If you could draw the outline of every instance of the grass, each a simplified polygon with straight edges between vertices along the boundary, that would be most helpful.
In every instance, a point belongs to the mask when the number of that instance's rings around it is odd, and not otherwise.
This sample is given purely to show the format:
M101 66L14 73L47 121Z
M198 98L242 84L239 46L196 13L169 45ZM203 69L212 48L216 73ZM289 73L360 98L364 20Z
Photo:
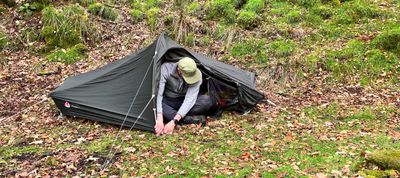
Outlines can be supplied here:
M269 44L269 45L268 49L270 53L274 56L279 58L283 57L287 57L291 55L295 50L296 48L296 44L291 40L276 40Z
M94 3L88 6L88 12L89 12L95 15L99 16L104 19L114 21L118 19L119 15L118 11L115 9L111 7L109 7L100 3Z
M319 173L339 177L350 177L364 170L365 152L387 149L400 149L400 144L395 134L396 128L392 122L400 113L393 100L376 101L381 97L393 95L390 91L398 91L399 75L399 1L368 1L309 0L271 1L247 0L209 0L204 2L195 1L185 6L187 13L202 27L187 33L182 43L187 46L195 46L195 50L208 51L213 57L226 59L225 62L255 71L261 67L273 67L278 63L288 67L284 69L291 73L304 72L306 76L299 83L300 87L312 90L295 95L306 102L290 99L287 106L273 107L278 110L275 117L270 114L270 110L242 116L227 114L203 128L181 127L171 136L156 137L152 133L123 130L123 137L116 141L119 165L111 164L108 174L147 177L151 176L190 177L212 176L219 177L250 177L257 174L266 177L312 177ZM17 160L46 155L43 153L59 150L55 155L38 160L37 172L45 172L47 167L55 167L71 163L59 158L66 152L79 153L101 159L106 157L118 128L66 119L52 125L40 126L41 130L34 133L53 142L29 146L32 136L2 126L0 137L0 171L19 168L23 169ZM43 41L55 51L47 56L48 60L70 64L86 57L85 48L75 46L85 42L87 35L91 40L93 16L89 16L81 5L66 5L59 7L46 7L42 12L42 25L39 39L31 38L36 32L20 30L27 36L26 41ZM146 1L130 1L129 15L134 23L142 22L155 34L164 29L157 29L161 23L173 24L175 12L169 11L169 4L158 0ZM311 84L321 82L338 93L327 93L346 97L336 100L324 98L325 93L309 97L318 101L307 101L309 93L320 89ZM87 164L80 173L98 172L101 162ZM222 47L233 29L235 33L230 48ZM347 92L347 87L359 86L362 94ZM383 84L383 89L369 95L370 89ZM3 32L0 36L0 46L8 43ZM77 1L85 7L97 2L93 1ZM276 94L276 90L265 85L263 90ZM290 95L292 89L281 85L285 90L281 93ZM87 139L80 143L79 138ZM343 176L335 175L339 171Z
M265 40L248 39L248 40L243 41L241 42L237 42L232 48L230 54L233 56L231 57L240 58L241 62L245 64L250 65L255 63L258 64L263 65L267 64L268 60L268 57L266 53L263 49L265 48Z
M70 47L88 40L95 41L96 29L95 23L88 19L88 15L84 9L84 8L77 4L74 5L68 5L61 8L57 9L51 6L49 6L43 9L41 19L43 23L43 26L41 30L40 35L46 43L47 47L51 50L57 47L66 48Z
M81 59L85 58L87 49L83 44L78 44L74 46L65 50L66 49L57 50L54 52L46 56L47 60L51 62L61 62L67 64L72 64Z
M4 32L0 31L0 50L6 49L8 45L9 41L7 36Z

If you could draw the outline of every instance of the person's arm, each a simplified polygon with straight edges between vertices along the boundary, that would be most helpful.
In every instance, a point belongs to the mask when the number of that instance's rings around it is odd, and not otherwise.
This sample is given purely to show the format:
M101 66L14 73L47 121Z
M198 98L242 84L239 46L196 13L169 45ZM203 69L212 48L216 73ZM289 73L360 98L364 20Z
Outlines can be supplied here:
M161 114L163 113L162 108L163 92L164 94L166 80L169 75L168 74L168 70L166 64L165 64L161 66L160 76L159 87L157 97L156 110L157 108L157 114Z
M181 118L185 117L186 115L194 105L196 102L200 88L200 86L202 82L202 80L200 80L200 81L196 83L189 87L185 95L185 98L182 104L177 113L177 115L179 114ZM179 117L178 121L180 119Z

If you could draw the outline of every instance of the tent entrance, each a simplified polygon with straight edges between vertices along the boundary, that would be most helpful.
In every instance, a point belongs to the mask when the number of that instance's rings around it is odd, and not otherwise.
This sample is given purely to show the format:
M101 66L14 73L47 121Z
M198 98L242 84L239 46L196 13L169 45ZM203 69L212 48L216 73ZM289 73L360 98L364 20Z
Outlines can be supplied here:
M199 94L209 95L212 98L213 106L207 114L208 115L217 117L221 115L223 111L233 111L244 112L240 108L240 102L238 87L235 83L231 82L225 81L217 75L213 74L213 72L209 71L194 57L190 53L184 49L180 48L176 48L174 49L170 49L163 55L161 59L162 63L167 62L176 62L183 57L189 57L194 58L198 65L198 68L202 71L203 77L203 82L200 88Z

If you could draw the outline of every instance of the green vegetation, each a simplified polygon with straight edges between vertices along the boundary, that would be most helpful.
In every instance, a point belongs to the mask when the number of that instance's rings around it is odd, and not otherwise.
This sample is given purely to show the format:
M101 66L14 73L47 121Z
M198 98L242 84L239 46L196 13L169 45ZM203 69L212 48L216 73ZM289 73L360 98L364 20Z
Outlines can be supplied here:
M384 150L380 151L376 151L372 153L367 157L367 161L376 165L383 169L394 169L400 171L400 150Z
M33 98L40 98L47 89L43 89L43 79L58 83L67 75L88 70L136 48L136 43L142 47L151 43L163 31L167 31L174 40L201 53L205 53L213 58L257 74L257 87L278 105L274 106L262 101L254 111L246 115L226 113L220 118L210 120L208 127L178 126L172 135L157 137L150 132L122 130L120 139L115 142L117 154L109 168L102 176L141 177L161 176L180 177L257 177L323 177L353 177L358 175L365 177L398 177L398 156L400 127L396 125L400 111L397 105L400 77L400 0L394 0L226 0L186 1L136 0L121 1L111 0L101 1L91 0L51 1L51 6L43 0L18 1L17 7L0 6L0 14L6 17L0 30L0 68L5 69L0 78L0 83L7 83L0 98L6 102L4 112L27 107ZM68 174L89 177L98 172L119 128L77 119L54 119L57 112L54 105L46 102L34 107L15 122L4 124L0 130L0 175L8 174L8 170L25 170L30 166L39 174L67 173L58 176L68 177ZM20 84L30 78L30 91L23 92ZM116 10L110 19L103 17L106 8ZM37 70L29 69L30 58L41 67ZM21 82L14 82L14 72L25 77ZM21 101L7 105L11 94ZM36 78L36 74L48 74L53 76ZM65 66L77 61L82 61L77 65ZM61 68L62 74L55 74L57 69ZM97 28L95 23L100 23L102 28ZM80 156L73 160L70 155ZM95 41L97 36L103 41ZM40 139L45 141L30 143ZM42 124L44 120L50 124ZM37 2L40 8L35 8ZM130 19L133 24L127 24ZM19 129L22 124L25 129Z
M8 44L9 41L7 36L4 32L0 31L0 50L2 50L6 48L7 48Z
M327 70L332 72L332 76L335 80L340 81L344 81L347 79L355 79L348 76L356 76L357 74L361 77L359 81L362 85L366 85L378 79L382 75L388 75L390 80L395 79L397 74L396 67L399 62L399 58L395 55L390 52L386 53L376 49L372 49L368 50L369 46L357 40L352 40L348 42L348 43L346 48L340 50L334 51L327 53L327 60L323 63ZM374 40L375 46L383 45L386 41L383 39L389 39L384 37L379 37ZM390 50L390 47L386 49Z
M116 9L109 7L100 3L96 3L89 5L88 10L88 12L89 12L95 15L102 17L104 19L114 21L118 19L119 14Z
M398 28L392 29L384 31L384 32L375 38L372 42L373 45L377 48L383 49L389 51L399 54L400 54L400 27Z
M41 10L42 8L43 10L43 5L39 3L35 2L31 3L31 4L29 3L25 3L19 7L19 12L20 12L24 13L28 15L32 15L33 13Z
M53 49L57 47L66 48L70 47L83 42L86 39L82 37L86 37L92 39L96 35L95 24L88 19L88 15L83 8L79 5L75 4L76 5L70 5L57 9L51 6L44 8L42 12L42 16L43 26L40 33L41 37L45 40L46 44L49 49Z
M242 62L245 64L252 64L255 62L259 64L265 65L268 61L268 57L265 50L265 40L248 39L244 41L238 42L232 47L231 52L230 54L234 57L244 58ZM250 56L250 60L246 59Z
M287 21L290 23L296 23L301 21L301 19L302 15L300 11L297 10L294 10L290 11L287 15Z
M66 50L62 49L63 50L58 50L46 56L47 59L51 62L61 62L67 64L72 64L81 59L85 58L87 49L85 45L81 44L78 44Z
M395 170L383 170L385 171L379 170L363 170L361 171L360 171L359 175L364 177L367 178L379 178L394 177L398 176L398 175Z
M270 53L274 56L279 58L282 57L287 57L291 55L295 50L296 48L296 44L291 40L287 40L287 41L278 39L280 40L276 40L269 44L269 45L268 49Z
M137 23L142 21L144 19L144 15L142 11L137 9L132 9L130 12L131 17L133 21L133 22Z
M201 10L201 6L199 2L196 1L191 3L187 6L186 5L185 11L187 14L194 15L194 16L199 15Z
M43 150L40 147L36 146L30 146L12 147L2 147L4 146L0 147L0 154L1 152L0 160L1 162L1 159L7 159L11 158L15 156L18 156L32 153L35 154L39 153Z
M243 28L248 29L252 29L256 26L258 22L257 15L256 13L252 11L248 11L244 10L245 11L241 11L237 19L238 22Z
M188 46L194 46L195 44L195 37L194 33L188 33L185 39L185 44Z
M335 16L335 20L337 24L349 24L358 22L363 20L366 18L375 18L379 16L380 14L379 8L376 4L372 3L367 2L369 1L359 0L355 0L353 1L345 2L341 5L339 9L338 8L337 16Z
M147 16L146 20L147 24L149 27L151 31L155 31L157 26L159 17L160 9L156 7L149 9L146 13L146 18Z
M88 7L88 6L97 2L96 0L77 0L75 1L81 5L81 6Z
M263 0L248 0L244 7L245 10L250 11L256 12L259 13L263 11L265 7L265 1Z
M230 23L234 22L235 18L235 13L236 11L234 5L231 0L208 0L205 7L206 9L206 13L209 19L217 19Z

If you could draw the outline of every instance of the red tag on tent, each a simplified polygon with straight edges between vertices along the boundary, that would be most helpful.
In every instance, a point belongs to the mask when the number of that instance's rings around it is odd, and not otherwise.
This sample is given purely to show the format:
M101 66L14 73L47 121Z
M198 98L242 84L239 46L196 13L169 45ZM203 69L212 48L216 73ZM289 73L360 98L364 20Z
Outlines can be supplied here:
M64 104L64 105L66 108L70 108L70 103L66 101Z

